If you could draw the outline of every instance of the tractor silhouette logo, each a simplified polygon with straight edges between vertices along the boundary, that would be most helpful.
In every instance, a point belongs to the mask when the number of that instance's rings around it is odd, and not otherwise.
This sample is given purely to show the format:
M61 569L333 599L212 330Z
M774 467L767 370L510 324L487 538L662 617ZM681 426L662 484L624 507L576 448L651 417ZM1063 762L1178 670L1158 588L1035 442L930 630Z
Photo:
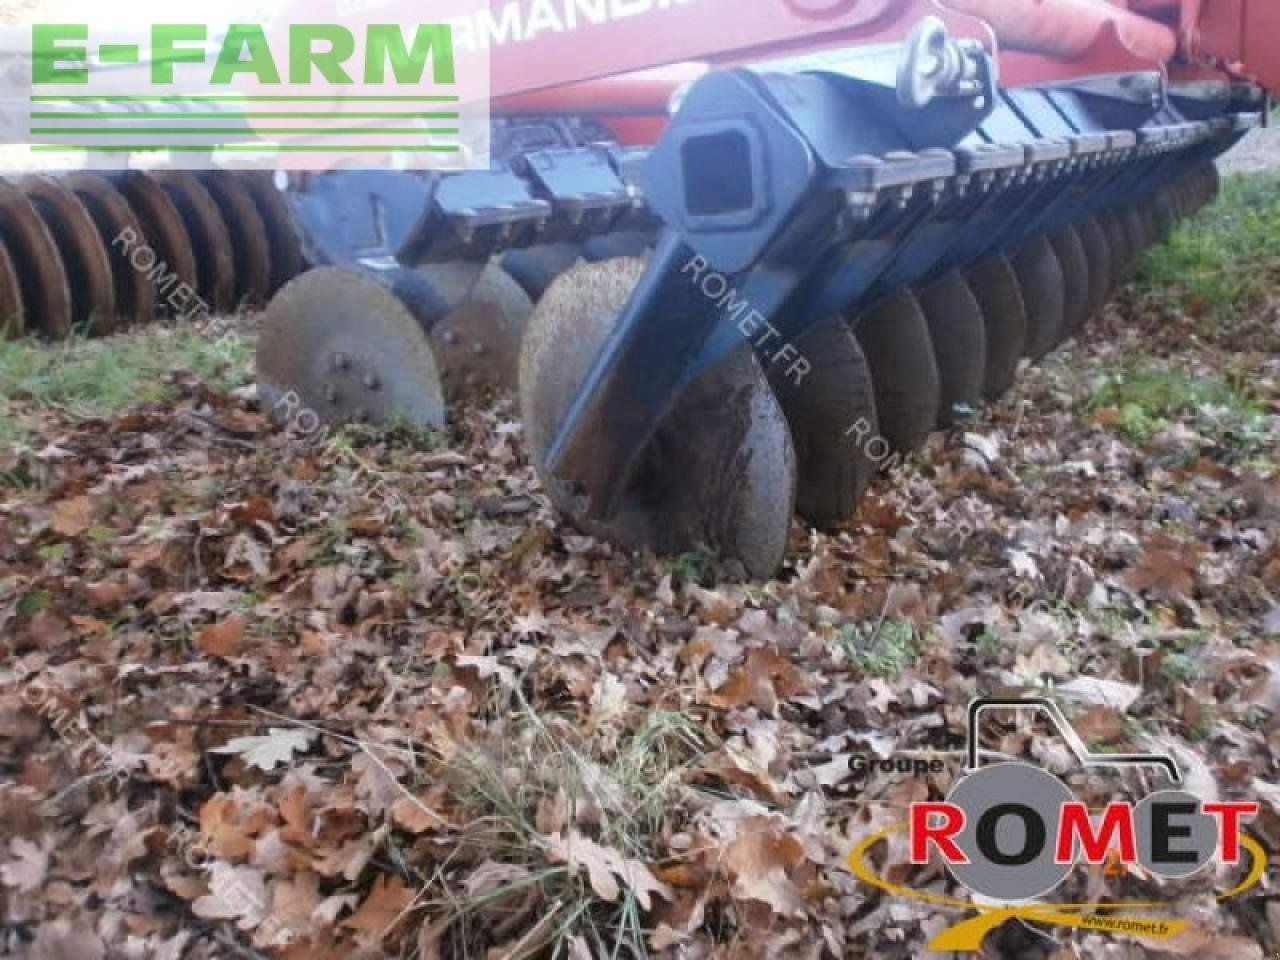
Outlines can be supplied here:
M1161 754L1100 754L1091 752L1055 702L1044 698L976 699L968 710L967 770L944 801L912 804L907 821L866 839L850 854L849 865L858 879L889 894L978 914L938 934L928 946L935 951L978 952L987 933L1011 919L1165 940L1188 928L1186 921L1160 916L1176 907L1176 902L1053 903L1040 901L1062 885L1078 865L1138 866L1157 878L1187 878L1215 863L1234 865L1249 860L1246 876L1235 888L1217 894L1219 900L1239 896L1260 883L1268 859L1264 848L1242 831L1242 822L1260 811L1257 802L1204 802L1181 788L1182 774L1174 757ZM1018 760L982 765L979 741L983 718L994 710L1035 711L1055 728L1083 768L1143 767L1161 772L1170 785L1135 802L1115 801L1098 810L1078 800L1064 780L1039 767ZM955 881L975 895L975 902L916 890L887 881L868 864L869 854L883 839L906 832L912 864L925 865L941 859Z

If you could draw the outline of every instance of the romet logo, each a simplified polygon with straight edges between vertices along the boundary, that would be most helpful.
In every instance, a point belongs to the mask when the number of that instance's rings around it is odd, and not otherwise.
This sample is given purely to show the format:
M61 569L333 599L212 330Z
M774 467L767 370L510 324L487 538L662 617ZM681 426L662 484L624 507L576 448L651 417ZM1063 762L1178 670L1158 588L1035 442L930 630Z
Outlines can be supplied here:
M346 166L459 167L488 164L488 57L485 51L457 54L452 21L470 14L483 0L435 0L430 7L432 22L422 22L422 6L409 0L382 0L335 20L322 17L320 0L283 5L286 16L265 22L177 23L168 20L125 28L84 22L32 23L27 34L28 70L0 70L0 85L13 85L15 75L26 73L25 90L0 89L7 114L14 103L26 101L25 140L36 154L88 151L104 156L121 155L119 166L128 166L128 155L160 152L195 155L197 165L261 165L282 155L313 155L308 167ZM236 157L251 157L257 162L236 164ZM0 45L0 52L14 49L12 41ZM14 141L10 116L6 138Z
M861 880L889 893L939 905L979 911L977 917L946 930L929 944L934 951L977 952L988 932L1011 918L1164 940L1188 927L1185 921L1158 917L1175 903L1142 901L1079 904L1031 903L1060 887L1078 863L1137 865L1158 878L1187 878L1214 863L1237 865L1249 855L1248 873L1234 889L1219 894L1220 900L1240 895L1260 883L1268 859L1261 845L1241 831L1243 822L1260 811L1255 802L1204 802L1175 786L1183 779L1174 758L1162 755L1102 755L1090 753L1054 702L1045 699L975 700L969 711L968 770L944 802L913 803L906 823L867 839L852 852L849 865ZM1151 767L1163 770L1174 786L1134 802L1113 802L1099 810L1086 807L1061 779L1038 767L1012 760L980 768L978 734L983 715L994 709L1034 710L1047 717L1084 767ZM912 864L925 865L940 857L954 879L983 901L975 903L905 888L880 877L867 863L871 850L883 839L906 830Z

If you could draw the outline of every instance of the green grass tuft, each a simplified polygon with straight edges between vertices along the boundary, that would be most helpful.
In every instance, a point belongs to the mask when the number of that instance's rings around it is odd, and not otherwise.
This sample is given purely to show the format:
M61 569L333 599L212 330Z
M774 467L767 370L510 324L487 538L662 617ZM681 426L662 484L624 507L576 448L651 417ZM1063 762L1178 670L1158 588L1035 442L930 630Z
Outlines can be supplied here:
M1151 249L1142 260L1139 277L1159 303L1167 307L1225 321L1262 303L1280 278L1280 177L1275 174L1242 174L1226 178L1220 199L1175 233L1168 243Z
M898 620L886 620L878 623L870 632L854 625L844 628L837 637L836 643L843 651L847 660L866 675L879 678L896 677L916 661L926 646L924 639L911 623Z
M161 402L171 397L170 374L185 369L214 388L231 389L247 384L252 378L253 340L233 335L216 340L200 333L195 327L169 328L154 326L130 333L96 340L78 338L52 344L32 340L0 341L0 444L13 445L25 435L21 414L28 409L55 409L80 417L109 417L141 402Z
M1145 441L1174 422L1204 420L1217 429L1228 429L1243 434L1251 434L1265 419L1265 410L1244 384L1230 382L1209 374L1193 376L1184 369L1169 369L1145 363L1140 363L1119 371L1099 390L1088 399L1087 407L1090 412L1112 408L1118 413L1117 428L1132 441Z

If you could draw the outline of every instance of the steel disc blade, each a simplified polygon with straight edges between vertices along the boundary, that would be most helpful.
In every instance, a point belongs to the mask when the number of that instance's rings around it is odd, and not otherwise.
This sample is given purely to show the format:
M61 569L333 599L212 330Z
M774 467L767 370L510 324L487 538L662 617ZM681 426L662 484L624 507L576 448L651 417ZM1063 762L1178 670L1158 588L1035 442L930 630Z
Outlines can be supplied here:
M1135 214L1141 230L1142 246L1144 252L1157 242L1158 230L1150 196L1144 196L1130 205Z
M1101 314L1109 297L1111 286L1111 256L1106 235L1095 219L1088 217L1076 225L1076 231L1081 241L1088 267L1089 287L1087 301L1087 316L1095 316Z
M714 551L738 572L759 580L774 575L784 556L795 501L796 464L789 431L781 409L747 345L699 379L678 398L644 454L622 498L621 510L609 522L590 522L575 514L575 506L543 472L544 457L560 422L642 274L643 260L626 259L576 265L552 284L534 312L522 351L520 374L521 407L531 457L553 501L585 531L628 548L675 555L704 547Z
M946 429L982 405L987 365L986 336L982 310L960 271L951 271L915 293L926 318L941 383L941 402L939 408L939 425Z
M181 214L165 190L152 174L142 171L129 171L119 177L115 184L127 201L142 227L146 242L154 253L157 261L153 267L160 287L159 306L173 313L192 309L185 291L198 289L197 267L191 240Z
M1146 251L1149 245L1146 235L1146 229L1137 206L1133 204L1127 204L1119 210L1119 220L1127 236L1130 259L1127 264L1132 267Z
M272 295L284 285L305 270L306 266L288 205L272 181L270 174L242 171L235 174L248 191L254 202L264 227L270 249L271 274L267 295Z
M1050 236L1050 240L1063 272L1064 294L1064 326L1061 332L1062 339L1077 335L1084 327L1089 315L1090 281L1089 264L1083 243L1077 231L1068 224Z
M1099 225L1103 230L1107 241L1107 248L1110 255L1110 268L1108 272L1112 291L1118 288L1123 281L1130 261L1129 243L1128 234L1114 214L1109 211L1102 214L1097 218Z
M1201 189L1202 207L1210 205L1216 201L1221 191L1221 174L1215 163L1207 162L1201 166Z
M200 295L216 314L227 314L235 309L236 278L231 236L213 198L194 175L183 171L165 170L156 175L181 215L192 243L195 256Z
M150 322L155 316L157 292L144 260L135 262L136 247L127 242L128 238L145 238L145 230L122 194L103 176L87 173L76 173L61 179L62 184L72 190L90 214L109 255L114 283L116 309L123 322L136 325Z
M235 299L237 303L255 306L263 304L269 295L272 276L270 245L265 226L252 196L242 180L226 171L207 171L200 176L200 181L215 201L230 235L236 278Z
M971 267L966 273L967 283L982 313L986 336L987 360L983 390L984 397L991 401L999 400L1013 385L1022 359L1025 354L1028 329L1026 312L1016 274L1008 260L1003 255L993 255Z
M483 269L460 305L429 326L429 337L440 371L446 395L453 402L483 391L513 391L517 389L519 360L522 340L533 310L533 303L518 284L498 265L490 264ZM425 283L447 287L450 283L440 275L454 265L419 268L416 273ZM457 270L473 277L474 267L462 264ZM442 289L440 297L449 296Z
M109 333L117 327L114 285L109 257L92 217L74 193L48 177L30 175L17 183L41 216L58 246L66 270L72 309L72 322L76 329L95 334Z
M882 444L871 376L867 361L850 329L840 318L816 326L791 344L806 366L802 370L793 365L794 355L776 361L769 371L769 382L782 407L794 442L798 474L796 513L810 525L827 531L851 520L876 471L876 455L883 459L889 450L878 451L876 444Z
M25 311L20 283L15 265L4 242L0 240L0 339L19 339L26 331Z
M257 349L258 387L264 411L280 421L294 420L305 433L322 423L366 422L381 426L404 425L420 428L437 428L445 423L445 401L435 358L415 316L390 288L362 272L341 268L323 268L302 275L284 287L263 313Z
M501 260L502 268L511 275L534 302L539 301L558 276L567 271L581 258L582 252L578 244L556 243L509 251Z
M1177 218L1173 207L1165 190L1161 189L1153 193L1150 200L1150 209L1154 224L1155 236L1155 243L1162 244L1169 240L1176 228Z
M1042 359L1061 341L1065 324L1065 282L1062 267L1048 239L1042 235L1027 242L1011 259L1027 311L1028 327L1027 355L1034 361Z
M6 182L0 182L0 232L17 269L29 329L54 339L66 338L72 330L72 303L66 270L52 234L28 198L17 188Z
M911 453L922 448L938 421L942 398L941 378L924 312L912 292L903 288L864 312L854 320L854 332L870 366L881 433L894 452Z

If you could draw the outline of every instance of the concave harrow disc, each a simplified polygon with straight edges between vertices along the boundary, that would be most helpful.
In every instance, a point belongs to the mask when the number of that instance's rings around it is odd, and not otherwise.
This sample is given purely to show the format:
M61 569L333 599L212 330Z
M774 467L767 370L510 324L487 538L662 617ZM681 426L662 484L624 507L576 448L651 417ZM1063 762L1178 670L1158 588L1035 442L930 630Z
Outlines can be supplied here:
M1089 281L1087 300L1087 316L1095 316L1101 313L1105 306L1111 289L1111 255L1105 232L1094 218L1087 218L1076 224L1076 231L1081 241L1087 265Z
M1098 217L1097 221L1104 232L1110 257L1110 268L1108 272L1113 290L1121 284L1134 254L1131 250L1129 234L1114 211L1106 211Z
M996 401L1013 386L1022 359L1026 352L1027 330L1027 316L1016 274L1007 259L1001 255L994 255L978 263L967 271L966 280L982 314L985 326L987 362L984 377L983 394L987 400Z
M153 268L158 273L174 278L171 288L176 289L181 285L193 290L197 288L198 281L195 257L190 239L181 214L165 190L149 172L131 171L122 175L115 185L126 199L142 227L145 238L158 261ZM182 309L175 300L175 309ZM162 276L161 283L168 282Z
M1081 239L1074 227L1067 225L1054 233L1049 239L1063 273L1064 304L1063 327L1060 332L1058 342L1078 334L1084 327L1089 315L1089 303L1090 283L1088 258Z
M234 297L236 302L255 306L263 303L268 298L272 277L272 252L265 226L252 195L241 179L218 172L211 172L201 176L199 180L216 202L228 231L234 263L236 282Z
M894 452L911 453L922 448L937 423L942 400L941 378L926 318L916 298L909 290L903 289L889 296L854 320L854 330L871 370L881 434Z
M13 260L22 289L22 298L26 308L27 327L51 338L65 338L72 330L72 303L66 270L52 234L28 198L18 189L6 182L0 182L0 233Z
M1028 241L1010 260L1017 274L1028 321L1027 355L1034 361L1042 359L1061 341L1065 324L1065 301L1064 278L1062 267L1048 239L1042 235Z
M416 317L395 293L381 282L359 271L329 266L306 273L285 286L263 313L257 351L259 390L264 409L278 420L294 420L303 433L317 431L322 423L357 421L383 426L439 427L445 423L445 398L435 357Z
M41 176L30 176L18 181L17 186L26 195L43 219L59 249L66 272L72 308L71 319L75 328L94 334L111 332L117 325L114 286L110 260L93 218L73 192L51 179Z
M769 372L769 382L781 405L792 435L798 471L796 513L812 526L826 531L851 520L877 469L877 463L889 454L881 438L871 373L865 357L848 325L838 318L816 326L791 344L807 368L802 377L790 360L777 360Z
M987 365L986 331L980 306L961 272L952 270L916 293L927 321L941 383L941 400L938 416L939 427L949 427L981 406Z
M267 296L272 295L304 270L306 266L287 203L272 182L270 174L253 172L242 172L228 175L237 177L248 191L254 202L264 227L271 252L271 272Z
M122 194L102 176L88 173L78 173L63 178L60 183L73 191L92 217L109 257L114 284L116 308L122 322L138 324L150 321L155 315L156 288L145 267L146 261L135 262L136 246L131 248L121 240L130 236L141 238L146 236L145 230Z
M532 301L516 282L499 266L490 263L483 271L462 303L430 327L430 341L440 368L447 398L461 398L482 390L515 390L517 386L520 351L524 333L534 309ZM447 266L421 268L420 273L430 281L442 270L457 269Z
M625 259L575 266L553 283L536 308L525 338L520 367L521 403L529 451L554 503L588 533L621 544L624 548L676 555L706 546L747 577L769 578L783 561L795 500L797 466L789 430L779 404L747 345L693 384L679 397L644 454L614 518L605 523L584 520L570 498L543 471L545 456L563 416L643 272L643 259Z
M166 170L156 175L183 218L195 256L200 295L215 314L228 314L236 308L236 279L231 236L213 197L194 175L183 171Z
M25 331L25 320L21 289L16 268L5 244L0 240L0 338L16 339L22 336Z
M510 251L502 259L502 268L512 276L534 302L539 301L554 281L582 258L581 245L568 243L557 243Z

